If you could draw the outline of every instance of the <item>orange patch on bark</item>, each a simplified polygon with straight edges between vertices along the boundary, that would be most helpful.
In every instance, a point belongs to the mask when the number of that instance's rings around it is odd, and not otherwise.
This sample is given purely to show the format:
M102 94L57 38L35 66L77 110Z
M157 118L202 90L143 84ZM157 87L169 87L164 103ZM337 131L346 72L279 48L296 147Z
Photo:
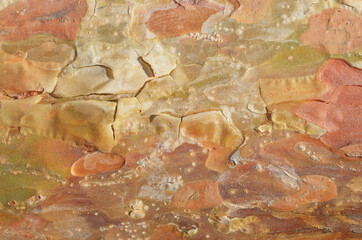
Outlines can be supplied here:
M230 2L234 5L236 9L233 13L231 17L233 19L238 22L246 24L251 24L256 23L262 20L266 13L271 0L231 0Z
M135 167L139 166L137 162L146 157L147 157L147 154L138 152L132 152L125 155L125 167L130 168L137 168Z
M191 139L197 142L209 151L209 154L205 164L210 169L216 171L221 172L227 169L228 157L237 146L240 145L243 139L239 136L234 128L228 123L220 112L214 111L205 112L189 115L183 118L180 127L181 135L185 136L187 140Z
M205 208L209 208L221 205L223 200L220 194L217 182L209 180L197 182L187 184L181 188L177 190L172 200L175 207L181 208L194 209Z
M195 144L191 144L185 143L176 148L171 152L165 152L163 155L162 160L171 168L175 168L172 170L175 170L180 167L183 168L190 164L194 161L198 164L200 163L204 163L206 159L208 154L202 152L202 148Z
M14 96L19 99L27 97L43 92L51 92L56 84L56 78L63 67L70 63L74 58L74 51L71 46L64 44L57 44L53 42L47 42L26 51L22 51L20 50L15 53L9 53L4 50L4 48L0 48L0 88L8 94ZM0 21L0 41L1 39L1 23Z
M201 1L197 4L193 4L189 1L182 1L178 4L182 5L171 9L161 10L153 12L150 17L146 23L147 28L152 32L158 37L173 37L177 36L191 33L196 32L200 32L204 22L212 15L223 9L217 6L213 6L206 1Z
M163 153L162 158L163 162L163 166L166 171L175 174L181 174L184 181L194 181L207 179L211 179L217 176L217 172L213 171L208 168L205 168L205 163L209 153L203 150L203 148L195 144L184 143L175 149L171 152L167 152Z
M309 29L301 35L301 42L306 45L316 48L331 54L345 53L349 51L352 51L359 47L362 43L362 18L348 10L337 8L324 10L320 13L309 18Z
M341 148L341 149L345 154L346 155L350 157L362 157L362 144L354 144L356 145L352 145Z
M46 221L41 218L41 217L34 215L23 215L19 220L12 223L9 226L15 234L15 236L13 236L13 239L36 239L35 235L37 235L40 233L42 233L46 225Z
M176 230L178 229L174 226L168 225L161 225L156 228L150 238L150 240L179 240L183 239L181 233Z
M309 175L301 177L304 182L301 185L299 191L295 193L285 197L278 198L271 203L270 207L276 210L286 211L290 211L296 209L301 206L310 203L326 202L335 198L338 196L337 188L334 182L330 179L324 176L314 175Z
M49 33L55 36L55 37L67 40L74 40L77 35L81 21L87 12L88 6L86 0L64 0L60 1L46 0L20 0L0 11L0 40L18 40L25 39L39 33Z
M82 149L77 147L71 146L59 140L53 139L43 138L37 141L36 141L34 145L30 148L31 150L30 152L32 157L40 160L42 165L46 167L52 171L56 171L58 174L64 172L68 178L69 174L69 169L75 161L84 156Z
M124 166L125 160L121 157L117 155L105 153L96 152L87 155L79 159L72 165L71 170L71 174L74 176L83 176L106 172L116 170Z
M310 165L311 162L307 160L313 156L308 156L307 152L313 152L318 158L319 164L324 163L329 163L333 158L337 158L344 155L341 151L329 147L324 144L318 139L311 138L309 135L299 134L280 141L276 141L270 144L266 145L261 149L260 154L262 157L266 157L270 154L276 157L281 158L295 166L303 166L306 164ZM299 148L304 146L305 149L297 149ZM311 159L309 160L316 161Z
M220 193L224 201L234 204L242 204L240 205L252 204L256 206L260 204L271 200L281 196L287 196L299 190L298 180L294 177L290 177L287 173L291 175L296 175L287 164L283 163L277 159L273 162L273 166L270 162L260 159L253 162L254 163L240 164L236 165L233 169L223 172L218 179L219 185Z
M201 143L207 150L208 148L209 153L208 157L205 163L205 166L212 170L219 171L219 172L224 170L227 169L228 163L228 157L233 150L234 149L222 146L221 146L217 144L205 142Z

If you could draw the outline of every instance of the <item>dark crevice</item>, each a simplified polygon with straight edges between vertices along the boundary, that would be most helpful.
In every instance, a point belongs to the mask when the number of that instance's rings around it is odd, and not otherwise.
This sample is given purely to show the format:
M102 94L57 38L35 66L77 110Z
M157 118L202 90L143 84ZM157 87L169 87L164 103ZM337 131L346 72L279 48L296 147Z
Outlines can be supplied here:
M141 56L137 58L138 62L141 64L142 68L146 74L149 78L154 77L155 77L154 71L153 70L150 64L148 63L147 63Z
M165 75L154 77L146 81L140 89L139 87L139 90L137 92L134 96L135 97L137 97L142 91L148 83L154 80L156 80L164 77L169 76L172 74L175 69L172 69L170 73Z
M116 138L115 133L114 122L115 124L118 108L118 101L116 102L115 111L113 117L113 121L111 125L111 127L113 134L113 140L115 143L115 136Z
M154 114L150 116L149 119L152 124L152 122L157 116L158 116L160 115L156 115Z
M58 102L76 101L79 100L90 100L107 101L111 102L116 101L118 101L119 98L129 98L133 96L129 94L120 94L100 93L92 93L83 95L71 96L67 97L57 96L51 93L49 93L49 96Z
M174 0L174 3L178 5L178 6L182 8L186 11L186 10L185 6L181 4L176 0Z
M105 68L106 72L106 75L108 78L113 80L114 78L113 70L109 67L103 66L101 67Z
M137 92L134 96L135 97L137 97L142 91L149 82L153 80L154 79L149 79L151 80L147 80L144 84Z

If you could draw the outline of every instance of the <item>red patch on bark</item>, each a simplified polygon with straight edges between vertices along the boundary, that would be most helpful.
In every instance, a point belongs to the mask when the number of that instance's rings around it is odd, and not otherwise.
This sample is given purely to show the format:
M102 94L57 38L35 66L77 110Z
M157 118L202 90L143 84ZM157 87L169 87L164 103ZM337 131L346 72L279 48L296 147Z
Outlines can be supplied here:
M280 210L288 211L293 210L305 204L315 202L325 202L333 199L338 196L337 188L334 182L330 179L324 176L314 175L305 176L301 177L304 181L301 185L299 191L291 195L274 200L270 205L273 209Z
M191 1L180 1L180 5L175 8L163 10L155 11L150 17L146 23L147 28L152 32L158 37L173 37L185 34L196 32L200 32L204 22L212 15L222 10L219 6L214 6L206 1L201 1L196 4L191 5Z
M63 0L59 1L49 0L20 0L0 11L0 40L20 40L25 39L39 33L49 33L60 39L69 40L74 40L77 35L81 21L87 12L88 6L86 0Z
M223 200L220 194L217 182L209 180L204 181L200 182L189 183L182 187L183 188L178 189L173 198L173 203L176 207L183 208L193 209L204 208L209 208L221 205Z
M348 10L337 8L324 10L320 13L309 18L309 29L301 35L301 42L306 45L316 48L331 54L345 53L349 51L352 51L357 48L362 44L362 18Z
M179 240L183 239L181 233L176 230L178 229L174 226L168 225L161 225L163 226L158 226L154 231L151 237L150 236L150 240Z
M350 66L342 60L333 59L328 61L322 68L317 76L319 80L327 85L327 91L315 99L304 103L295 109L294 113L301 118L318 125L330 131L324 135L319 139L326 145L334 148L338 148L353 144L357 144L362 142L362 72L361 70Z

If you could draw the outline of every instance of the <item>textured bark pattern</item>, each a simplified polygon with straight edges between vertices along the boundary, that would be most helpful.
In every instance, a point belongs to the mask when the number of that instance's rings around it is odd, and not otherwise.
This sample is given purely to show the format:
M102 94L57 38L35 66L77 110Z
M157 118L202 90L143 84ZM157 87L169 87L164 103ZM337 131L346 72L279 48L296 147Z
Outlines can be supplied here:
M361 235L362 88L361 3L357 0L146 0L0 0L0 240L50 239L55 240L93 240L148 239L152 240L317 239L360 239Z
M18 40L25 39L39 33L49 33L61 39L68 40L75 40L81 22L87 11L88 7L86 0L64 0L60 1L46 0L20 0L4 9L0 13L0 40Z

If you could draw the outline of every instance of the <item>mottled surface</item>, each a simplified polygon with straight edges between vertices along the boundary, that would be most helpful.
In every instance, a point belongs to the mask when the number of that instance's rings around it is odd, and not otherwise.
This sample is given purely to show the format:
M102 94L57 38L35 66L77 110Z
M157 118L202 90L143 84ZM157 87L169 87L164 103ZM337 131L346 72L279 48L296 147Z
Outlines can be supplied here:
M361 0L205 0L1 0L0 8L0 240L120 240L137 239L164 240L193 239L197 240L282 239L362 239L361 210L362 113Z
M0 12L0 40L20 40L28 38L35 34L44 33L50 33L56 37L66 40L74 40L77 36L80 24L87 11L88 7L86 0L64 0L60 1L46 0L20 0L8 6Z
M308 121L318 125L328 130L328 133L324 134L320 139L324 144L336 148L344 147L350 145L359 144L362 140L362 132L360 128L361 124L362 104L362 71L352 67L342 60L328 60L317 75L317 79L328 87L326 90L313 98L294 109L294 113L298 116Z
M344 53L355 50L357 48L362 44L362 19L351 11L338 8L323 10L320 14L313 16L309 19L309 29L301 35L301 41L303 44L311 46L327 52L331 54Z

